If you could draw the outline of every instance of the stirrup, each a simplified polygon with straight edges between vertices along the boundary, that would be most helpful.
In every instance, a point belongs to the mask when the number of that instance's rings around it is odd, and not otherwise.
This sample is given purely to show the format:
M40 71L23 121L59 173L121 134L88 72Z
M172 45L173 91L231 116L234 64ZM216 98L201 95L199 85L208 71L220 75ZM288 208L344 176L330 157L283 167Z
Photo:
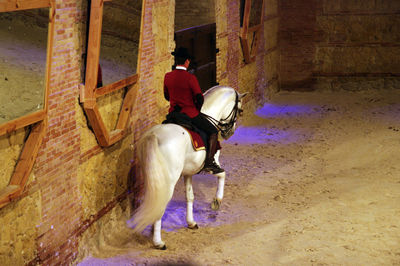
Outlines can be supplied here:
M207 172L211 172L212 174L216 174L224 172L225 170L220 167L214 160L213 162L206 164L202 170Z

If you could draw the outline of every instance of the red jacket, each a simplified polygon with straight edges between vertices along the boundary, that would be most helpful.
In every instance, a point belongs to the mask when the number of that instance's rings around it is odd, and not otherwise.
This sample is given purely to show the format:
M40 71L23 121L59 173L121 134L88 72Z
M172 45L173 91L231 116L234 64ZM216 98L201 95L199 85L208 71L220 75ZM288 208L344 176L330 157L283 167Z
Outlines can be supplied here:
M203 96L202 92L196 77L192 74L184 70L176 69L172 71L167 73L164 78L164 95L166 99L170 101L170 107L169 112L173 111L176 105L178 105L182 108L180 112L187 114L191 119L199 114L199 109L196 108L196 95L199 94Z

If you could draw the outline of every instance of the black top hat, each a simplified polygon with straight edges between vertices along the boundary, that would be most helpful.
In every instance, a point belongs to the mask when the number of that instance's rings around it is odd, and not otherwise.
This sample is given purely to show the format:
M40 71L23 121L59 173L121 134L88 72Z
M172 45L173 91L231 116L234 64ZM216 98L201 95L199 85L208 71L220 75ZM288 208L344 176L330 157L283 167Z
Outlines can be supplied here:
M176 48L173 52L170 53L175 57L179 57L191 60L193 59L193 57L189 52L187 48L183 47L178 47L180 48Z

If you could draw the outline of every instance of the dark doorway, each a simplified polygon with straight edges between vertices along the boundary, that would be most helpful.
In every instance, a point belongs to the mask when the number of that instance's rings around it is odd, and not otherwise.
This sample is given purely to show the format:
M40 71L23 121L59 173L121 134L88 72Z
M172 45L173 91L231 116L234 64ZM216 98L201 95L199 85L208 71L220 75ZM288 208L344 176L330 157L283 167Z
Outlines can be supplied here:
M186 47L195 58L189 70L193 72L196 76L203 92L216 85L217 85L216 78L216 24L212 22L212 24L197 26L181 30L175 32L175 37L176 47Z

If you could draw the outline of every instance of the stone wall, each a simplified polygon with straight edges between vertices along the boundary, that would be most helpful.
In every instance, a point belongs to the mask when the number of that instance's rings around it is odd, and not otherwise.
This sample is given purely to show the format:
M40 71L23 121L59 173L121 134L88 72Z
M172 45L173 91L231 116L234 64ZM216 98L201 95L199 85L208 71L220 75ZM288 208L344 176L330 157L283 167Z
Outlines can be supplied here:
M196 26L208 24L215 23L215 0L204 0L200 1L182 0L175 0L176 4L175 9L175 31L176 31Z
M280 10L281 22L279 32L279 40L281 48L280 76L282 89L305 89L334 90L341 89L352 90L394 88L400 88L400 64L398 59L400 55L400 2L388 0L376 1L372 0L362 1L354 0L346 1L280 0Z
M130 182L135 173L131 168L135 163L134 153L135 143L146 129L160 122L166 114L168 103L164 100L162 91L164 74L171 69L173 62L170 52L174 49L175 2L167 0L145 0L143 7L137 71L140 80L132 87L138 92L129 120L126 137L109 148L100 148L79 102L79 84L84 81L82 56L85 52L86 8L83 0L56 0L56 9L54 41L49 97L48 128L24 193L20 198L0 209L0 223L2 227L0 234L0 261L6 265L40 264L44 265L63 264L81 259L88 251L89 242L98 239L98 233L129 215ZM217 56L217 81L222 85L229 85L242 92L249 91L249 95L244 106L246 112L251 112L277 90L278 66L277 31L278 27L277 0L266 0L265 17L256 62L244 64L239 39L239 0L215 0L213 20L217 23L217 46L220 50ZM22 130L0 137L0 161L10 166L1 170L0 186L4 187L12 174L13 167L23 144L27 130ZM113 128L122 102L123 91L119 91L98 100L98 106L108 129Z

